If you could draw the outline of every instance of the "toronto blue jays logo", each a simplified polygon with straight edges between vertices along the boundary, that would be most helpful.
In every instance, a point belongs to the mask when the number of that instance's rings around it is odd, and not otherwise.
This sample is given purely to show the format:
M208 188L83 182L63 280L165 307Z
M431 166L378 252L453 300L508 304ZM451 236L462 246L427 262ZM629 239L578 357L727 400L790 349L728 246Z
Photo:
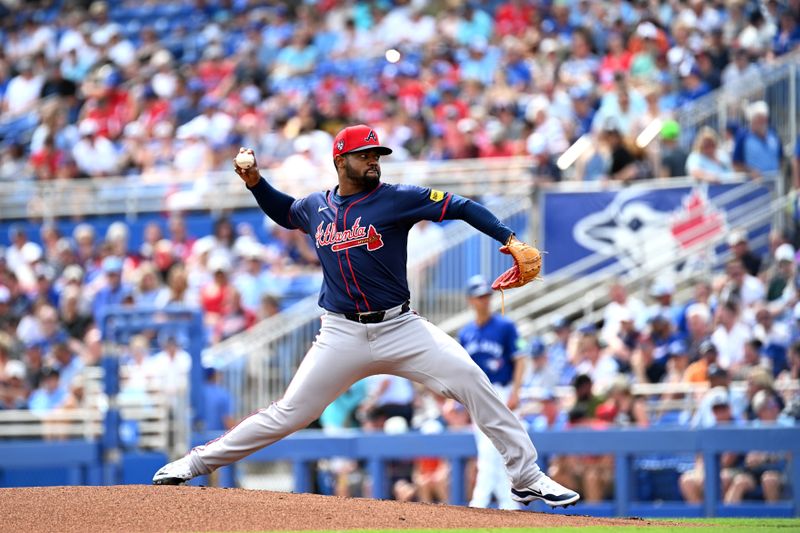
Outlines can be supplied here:
M366 246L368 251L375 251L383 246L382 236L371 223L367 229L360 225L361 217L358 217L354 222L351 228L341 231L337 231L333 222L329 222L323 229L324 222L320 222L317 228L315 235L316 244L317 248L330 245L332 251L336 252L359 246Z
M374 131L375 130L370 130L369 134L368 135L365 139L366 143L367 142L373 141L377 143L378 142L377 137Z
M339 140L336 145L337 151L341 151L344 147L344 140Z
M727 229L726 215L710 201L705 191L701 189L690 190L682 199L681 206L673 210L661 210L653 192L631 188L618 193L605 209L590 214L579 220L573 228L573 235L577 243L591 251L615 258L629 268L635 268L653 262L663 261L665 254L676 254L680 251L711 240Z

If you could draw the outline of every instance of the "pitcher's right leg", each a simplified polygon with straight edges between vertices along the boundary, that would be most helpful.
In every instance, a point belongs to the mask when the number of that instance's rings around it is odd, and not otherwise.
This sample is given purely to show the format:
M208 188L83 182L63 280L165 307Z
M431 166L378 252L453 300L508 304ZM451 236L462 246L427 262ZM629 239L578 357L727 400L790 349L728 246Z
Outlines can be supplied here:
M346 390L356 381L374 372L378 365L372 361L367 341L365 326L342 318L325 315L320 333L298 369L283 398L242 420L239 424L219 438L195 448L185 457L167 465L157 472L153 480L153 484L179 484L199 475L205 475L220 467L234 462L306 426L318 417L329 403Z

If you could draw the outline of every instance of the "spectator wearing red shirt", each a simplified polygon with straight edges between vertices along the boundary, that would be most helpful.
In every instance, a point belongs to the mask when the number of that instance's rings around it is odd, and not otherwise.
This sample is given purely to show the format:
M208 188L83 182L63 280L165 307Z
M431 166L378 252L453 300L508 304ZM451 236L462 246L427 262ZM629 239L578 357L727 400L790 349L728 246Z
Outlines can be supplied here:
M526 2L519 0L511 0L499 6L495 13L496 30L499 35L521 35L531 26L535 13L535 8Z
M255 314L243 307L240 293L235 288L231 287L226 292L225 299L223 306L223 311L216 324L212 340L215 343L219 342L248 329L255 324L257 318Z
M207 325L213 329L215 329L224 311L224 303L231 297L227 294L234 289L230 283L229 276L231 269L231 263L227 256L219 254L211 257L208 262L208 270L212 272L213 278L209 283L202 287L200 296L201 306L205 314L205 320Z
M599 70L599 78L601 83L605 89L611 89L614 83L615 75L619 73L627 74L630 68L632 54L626 49L623 35L616 33L609 35L608 44L608 52L602 59Z
M62 178L71 178L75 176L74 166L70 164L64 151L55 147L54 135L50 134L45 138L42 148L30 156L30 163L34 171L36 178L41 181L52 180Z

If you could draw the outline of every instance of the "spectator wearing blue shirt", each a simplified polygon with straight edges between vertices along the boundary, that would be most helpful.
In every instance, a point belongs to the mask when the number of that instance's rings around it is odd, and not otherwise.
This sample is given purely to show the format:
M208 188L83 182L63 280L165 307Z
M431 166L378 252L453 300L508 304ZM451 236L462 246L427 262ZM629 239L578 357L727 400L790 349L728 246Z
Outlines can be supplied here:
M678 95L676 105L680 107L700 98L709 93L711 89L707 83L703 80L702 75L699 69L694 63L684 62L679 68L679 72L681 76L681 83L682 87Z
M776 173L780 170L780 166L783 158L783 148L780 139L776 133L770 129L768 124L769 108L766 102L758 101L749 105L746 113L749 123L749 127L741 132L736 140L733 153L733 163L736 170L750 174L753 178L760 178L767 174Z
M553 370L557 377L559 386L566 386L571 384L576 374L574 367L569 363L568 344L572 331L571 323L566 317L560 316L556 316L553 320L551 327L555 335L555 339L546 349L548 363Z
M59 372L56 368L44 368L41 374L40 387L33 392L29 401L29 409L35 414L40 415L48 413L60 406L66 397L67 392L66 388L61 387Z
M787 9L780 15L780 25L779 30L776 34L773 41L773 53L777 56L783 55L792 51L800 47L800 25L798 27L797 14Z
M99 324L102 315L108 307L122 304L127 297L131 295L131 289L127 285L122 283L122 273L123 261L119 257L109 256L104 259L102 263L102 270L106 279L106 285L97 291L95 296L92 307L94 319Z
M231 429L235 424L233 416L233 399L229 391L219 385L218 380L219 375L216 369L212 367L209 367L204 370L205 376L205 382L203 386L204 410L200 413L204 431L225 431Z

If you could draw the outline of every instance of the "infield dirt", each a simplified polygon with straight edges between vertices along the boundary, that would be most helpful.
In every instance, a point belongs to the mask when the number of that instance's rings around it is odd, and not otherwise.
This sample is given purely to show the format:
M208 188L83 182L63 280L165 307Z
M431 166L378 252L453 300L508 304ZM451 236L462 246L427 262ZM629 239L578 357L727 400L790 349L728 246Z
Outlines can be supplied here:
M647 520L631 519L601 519L583 516L554 515L543 513L481 509L453 506L364 499L237 489L226 489L180 486L113 486L109 487L48 487L0 489L0 504L3 531L43 532L129 532L222 531L319 530L368 529L542 527L603 525L619 527L656 525ZM664 526L667 522L659 521L657 525Z

